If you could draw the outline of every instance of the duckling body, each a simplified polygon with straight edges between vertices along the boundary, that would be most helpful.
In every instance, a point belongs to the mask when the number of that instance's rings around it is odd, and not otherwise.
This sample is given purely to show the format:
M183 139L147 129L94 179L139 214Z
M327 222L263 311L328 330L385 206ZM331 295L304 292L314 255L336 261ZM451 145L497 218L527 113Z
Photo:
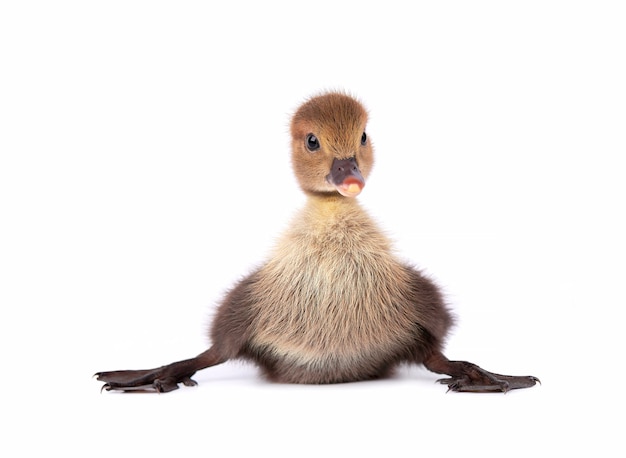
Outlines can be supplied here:
M398 261L391 251L390 243L355 200L339 196L323 197L311 197L304 209L297 215L291 227L279 242L271 259L260 270L254 285L253 317L249 339L250 355L258 361L271 379L283 382L306 383L346 382L373 378L386 374L394 362L406 357L406 349L414 344L416 333L415 323L428 322L429 318L414 303L412 288L418 274ZM442 328L446 328L450 321L446 315Z
M453 320L437 286L417 270L397 258L388 239L355 199L363 188L373 165L373 149L365 130L368 115L360 103L348 95L334 92L311 98L296 111L291 123L293 169L307 200L264 264L233 287L219 306L211 328L212 347L196 357L149 370L100 372L96 374L107 390L153 389L162 392L178 389L178 384L195 385L191 377L196 371L233 359L245 359L255 362L270 380L286 383L333 383L358 381L386 376L400 363L424 364L429 370L452 376L440 381L455 391L501 391L532 386L539 380L531 376L505 376L492 373L466 361L449 361L442 353L443 344Z

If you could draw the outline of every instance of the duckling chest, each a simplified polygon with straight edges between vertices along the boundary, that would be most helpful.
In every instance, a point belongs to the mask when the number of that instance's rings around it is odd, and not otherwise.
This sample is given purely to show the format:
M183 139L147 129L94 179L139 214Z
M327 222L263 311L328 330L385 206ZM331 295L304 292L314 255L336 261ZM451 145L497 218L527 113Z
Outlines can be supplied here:
M317 234L287 238L278 248L272 260L262 269L256 297L262 298L253 304L255 317L250 340L252 346L298 365L328 365L330 361L339 366L363 358L382 358L397 351L398 347L407 345L414 337L414 326L418 318L408 301L409 278L404 267L387 249L386 241L343 233L344 237L321 237Z

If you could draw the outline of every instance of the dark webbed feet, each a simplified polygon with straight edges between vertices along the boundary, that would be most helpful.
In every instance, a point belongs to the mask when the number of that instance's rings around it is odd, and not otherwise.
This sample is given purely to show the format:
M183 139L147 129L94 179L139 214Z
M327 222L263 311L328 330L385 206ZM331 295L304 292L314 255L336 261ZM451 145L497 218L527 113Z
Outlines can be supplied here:
M467 375L436 380L439 383L448 385L448 391L465 392L500 392L505 393L514 389L529 388L540 382L539 378L532 376L510 376L491 373L480 368L478 368L482 373L480 378L473 378Z
M182 361L155 369L143 370L127 370L99 372L94 375L100 381L106 382L101 389L108 391L116 390L123 391L155 391L161 393L169 392L179 388L178 384L181 383L187 386L195 386L198 384L190 378L195 372L195 370L191 370L187 361Z
M531 376L512 376L493 373L485 370L475 364L464 361L450 361L441 352L434 352L424 361L424 365L430 370L436 373L449 375L451 377L438 380L439 383L448 385L448 391L465 392L500 392L505 393L511 390L531 387L540 381L537 377Z
M178 389L180 383L186 386L194 386L198 384L190 378L199 370L224 362L228 359L212 347L196 357L172 363L158 368L145 370L127 370L99 372L94 375L98 380L105 382L101 390L138 391L153 391L164 393Z

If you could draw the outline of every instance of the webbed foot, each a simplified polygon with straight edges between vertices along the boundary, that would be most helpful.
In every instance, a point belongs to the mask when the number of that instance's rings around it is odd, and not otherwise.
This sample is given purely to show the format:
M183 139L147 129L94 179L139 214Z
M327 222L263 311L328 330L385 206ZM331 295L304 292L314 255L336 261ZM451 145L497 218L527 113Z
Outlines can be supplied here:
M105 382L101 389L108 391L116 390L123 391L155 391L161 393L169 392L179 388L178 384L181 383L187 386L195 386L198 384L190 378L196 371L189 369L187 361L181 361L169 365L154 369L144 370L126 370L99 372L94 375L99 381Z
M479 392L483 393L490 392L500 392L505 393L514 389L528 388L533 386L537 383L541 383L537 377L531 376L514 376L502 375L489 372L475 365L472 370L465 374L457 377L446 378L437 380L438 383L448 385L448 391L463 392Z
M490 372L483 369L477 365L466 361L450 361L439 351L434 351L423 361L426 368L436 373L449 375L449 378L440 379L436 382L443 384L448 385L448 391L463 392L500 392L505 393L511 390L531 387L540 382L539 378L532 376L515 376L503 375Z

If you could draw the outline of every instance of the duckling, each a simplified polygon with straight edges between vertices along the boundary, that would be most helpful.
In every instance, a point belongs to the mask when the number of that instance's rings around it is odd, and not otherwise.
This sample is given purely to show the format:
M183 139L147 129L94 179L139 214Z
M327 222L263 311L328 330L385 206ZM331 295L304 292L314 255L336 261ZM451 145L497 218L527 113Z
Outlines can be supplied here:
M197 356L154 369L99 372L95 374L105 390L151 390L167 392L177 389L180 383L189 386L197 385L191 378L197 371L235 359L244 359L256 364L268 380L282 383L325 384L369 380L389 376L400 363L422 364L430 371L450 376L437 381L458 392L500 392L533 386L540 380L533 376L510 376L491 373L467 361L450 361L443 353L444 341L454 321L438 287L417 269L397 258L389 240L355 199L362 192L374 162L373 147L366 130L368 113L360 102L344 92L328 92L310 98L297 109L291 120L292 164L297 181L308 199L277 243L267 261L235 285L225 296L219 305L210 330L211 347Z

